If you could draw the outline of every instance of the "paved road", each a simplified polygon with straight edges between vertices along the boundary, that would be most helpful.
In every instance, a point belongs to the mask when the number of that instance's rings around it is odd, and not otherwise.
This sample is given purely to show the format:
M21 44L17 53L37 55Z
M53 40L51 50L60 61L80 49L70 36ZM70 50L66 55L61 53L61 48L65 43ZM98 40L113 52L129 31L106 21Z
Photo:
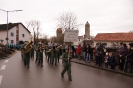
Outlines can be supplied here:
M30 68L25 68L25 65L24 67L23 62L20 55L20 52L18 52L15 54L10 58L2 60L0 60L0 88L133 88L133 78L126 76L98 69L82 65L74 63L72 63L72 77L73 81L72 82L68 81L67 74L63 75L65 76L63 80L60 75L60 74L63 68L60 59L60 64L59 62L58 66L53 66L50 64L48 64L46 59L44 59L44 67L42 68L36 65L32 59L30 62Z

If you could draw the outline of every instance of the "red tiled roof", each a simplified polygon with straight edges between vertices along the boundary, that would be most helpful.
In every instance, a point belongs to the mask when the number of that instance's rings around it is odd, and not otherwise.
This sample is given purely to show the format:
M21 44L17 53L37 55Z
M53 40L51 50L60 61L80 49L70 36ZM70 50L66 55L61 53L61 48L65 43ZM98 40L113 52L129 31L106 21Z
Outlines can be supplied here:
M94 41L132 41L133 43L133 33L98 33L93 40Z

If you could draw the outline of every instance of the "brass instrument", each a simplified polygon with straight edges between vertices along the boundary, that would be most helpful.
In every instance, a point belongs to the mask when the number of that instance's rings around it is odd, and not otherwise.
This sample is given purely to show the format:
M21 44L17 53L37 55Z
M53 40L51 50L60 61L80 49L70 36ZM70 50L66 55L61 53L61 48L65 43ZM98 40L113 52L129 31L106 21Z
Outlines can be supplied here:
M49 49L49 50L45 52L48 53L52 51L52 49Z
M43 46L39 47L41 54L45 48L46 47Z
M46 47L42 46L41 45L40 50L44 50L45 48Z
M27 53L33 48L32 45L33 41L32 40L30 41L25 45L23 50L22 51L23 53Z
M61 48L63 46L61 45L56 48Z
M56 50L57 51L59 51L59 47L60 48L63 46L61 45L57 47Z

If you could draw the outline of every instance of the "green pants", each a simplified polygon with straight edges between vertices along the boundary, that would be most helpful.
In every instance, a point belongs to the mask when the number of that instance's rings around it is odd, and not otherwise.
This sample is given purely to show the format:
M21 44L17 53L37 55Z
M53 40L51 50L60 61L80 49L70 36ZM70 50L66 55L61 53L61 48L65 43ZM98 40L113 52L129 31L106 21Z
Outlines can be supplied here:
M27 64L29 67L30 59L30 52L26 53L24 53L24 63L25 67Z
M50 53L46 54L48 55L48 62L51 63L51 54Z
M31 51L31 58L34 58L34 51Z
M39 57L38 55L38 51L36 51L36 61L34 62L37 62Z
M63 71L61 73L63 76L65 72L66 72L67 70L68 78L71 79L71 65L65 65Z
M57 59L54 55L52 58L52 63L57 64Z

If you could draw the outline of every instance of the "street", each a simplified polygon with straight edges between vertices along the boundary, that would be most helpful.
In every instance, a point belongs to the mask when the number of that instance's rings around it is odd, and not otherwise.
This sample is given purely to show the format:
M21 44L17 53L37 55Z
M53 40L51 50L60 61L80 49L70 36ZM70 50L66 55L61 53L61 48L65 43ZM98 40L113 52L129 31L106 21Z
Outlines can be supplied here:
M63 79L62 77L61 79L61 72L63 68L61 58L60 61L57 65L57 66L49 64L45 58L44 59L43 67L41 67L36 64L35 65L35 61L31 59L30 62L30 68L26 68L23 63L23 61L21 58L21 54L19 50L18 52L13 55L12 57L5 59L0 60L0 88L133 88L133 78L128 76L120 75L122 74L117 74L110 72L94 68L87 66L82 65L74 63L72 63L72 81L68 81L67 71L65 74Z

